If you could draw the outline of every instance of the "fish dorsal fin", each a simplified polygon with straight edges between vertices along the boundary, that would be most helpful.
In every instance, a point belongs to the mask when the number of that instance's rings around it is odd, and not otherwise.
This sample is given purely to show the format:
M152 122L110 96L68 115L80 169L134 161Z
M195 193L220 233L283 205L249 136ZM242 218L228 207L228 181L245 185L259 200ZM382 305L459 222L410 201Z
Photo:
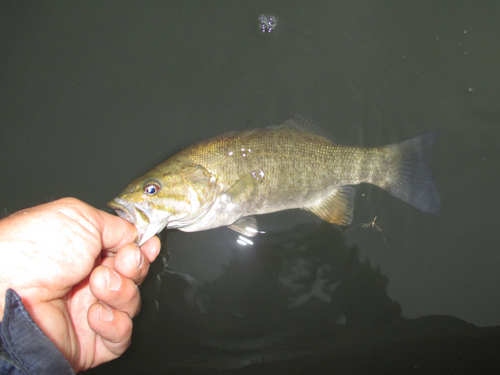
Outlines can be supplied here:
M319 130L319 125L316 121L305 116L300 114L297 114L286 120L284 124L289 127L293 128L300 131L314 132L314 130Z
M308 207L304 207L304 209L308 210L315 214L322 219L328 222L339 225L345 226L351 224L353 217L354 199L355 191L353 186L343 186L338 188L337 188L330 194L314 205Z
M293 116L280 125L276 125L268 127L277 129L284 128L292 129L296 131L314 134L320 136L329 140L330 142L335 143L333 137L329 134L314 120L307 117L303 115L298 114Z

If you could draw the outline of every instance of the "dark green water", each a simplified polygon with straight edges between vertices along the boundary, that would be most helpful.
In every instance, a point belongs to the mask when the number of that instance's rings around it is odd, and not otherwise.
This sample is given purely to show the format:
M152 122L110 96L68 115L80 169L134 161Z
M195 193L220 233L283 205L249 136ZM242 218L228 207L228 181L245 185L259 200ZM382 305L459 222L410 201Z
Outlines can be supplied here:
M0 6L0 208L7 213L60 197L74 196L102 209L127 183L183 147L213 135L237 129L281 123L296 112L314 118L339 144L373 146L382 145L431 130L442 130L433 151L432 170L443 200L441 217L427 216L372 185L357 186L354 225L377 219L388 244L376 229L358 227L350 231L322 224L307 212L295 211L258 218L263 230L269 232L258 237L253 246L239 247L236 233L224 228L198 233L168 232L166 244L170 255L170 267L185 272L162 274L162 285L157 299L152 285L144 287L144 314L137 319L137 337L125 357L88 373L215 373L222 368L232 368L224 373L331 373L335 368L337 373L467 373L468 365L485 374L496 365L489 353L500 344L500 290L499 222L500 130L500 3L493 1L153 1L35 2L2 0ZM271 14L279 19L271 34L260 31L258 15ZM151 313L156 298L160 304L158 314Z

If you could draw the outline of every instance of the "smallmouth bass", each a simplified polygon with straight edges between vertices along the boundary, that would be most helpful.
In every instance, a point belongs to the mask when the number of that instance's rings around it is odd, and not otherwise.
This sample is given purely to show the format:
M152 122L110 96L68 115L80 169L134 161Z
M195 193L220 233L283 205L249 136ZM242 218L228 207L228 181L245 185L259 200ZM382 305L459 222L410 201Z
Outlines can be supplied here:
M186 148L166 160L150 171L130 183L119 196L107 204L119 215L134 224L138 230L137 244L141 245L165 227L191 232L227 226L247 236L253 236L258 232L254 215L298 208L308 210L330 223L347 226L352 222L355 190L353 186L362 183L371 183L384 189L394 196L427 213L439 215L441 199L429 167L432 148L439 131L430 132L381 147L367 148L337 145L315 131L312 122L300 116L294 116L283 124L257 129L237 131L214 137Z

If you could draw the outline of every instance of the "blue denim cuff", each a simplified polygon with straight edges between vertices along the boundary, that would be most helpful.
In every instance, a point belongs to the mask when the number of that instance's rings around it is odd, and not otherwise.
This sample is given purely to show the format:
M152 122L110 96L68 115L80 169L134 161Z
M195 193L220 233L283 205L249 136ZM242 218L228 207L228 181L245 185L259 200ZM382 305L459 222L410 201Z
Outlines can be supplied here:
M60 374L62 375L75 373L63 355L41 330L32 319L26 310L19 295L13 289L8 289L6 293L4 314L2 322L0 322L0 374Z

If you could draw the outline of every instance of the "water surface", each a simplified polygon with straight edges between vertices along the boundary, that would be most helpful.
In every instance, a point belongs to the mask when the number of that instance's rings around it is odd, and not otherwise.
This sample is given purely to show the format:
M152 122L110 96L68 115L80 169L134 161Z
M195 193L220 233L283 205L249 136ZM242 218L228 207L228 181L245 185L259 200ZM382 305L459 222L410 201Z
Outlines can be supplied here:
M436 367L458 372L474 362L481 370L491 369L491 348L498 344L500 317L500 270L498 218L500 110L498 2L488 1L309 1L211 1L51 2L3 1L0 5L0 125L0 207L7 213L64 196L74 196L100 208L134 178L189 144L226 131L280 123L297 112L313 118L341 145L378 146L431 130L442 130L433 152L432 170L443 198L441 217L423 214L372 185L357 186L353 226L377 220L388 244L377 229L358 227L350 231L320 222L313 215L299 210L258 218L266 233L256 237L254 246L239 246L236 233L224 228L199 233L167 232L165 241L173 271L161 274L162 284L157 296L154 278L144 288L144 313L137 320L137 333L133 346L123 358L88 373L135 373L141 369L153 373L209 373L225 367L238 372L299 373L314 363L316 374L336 368L339 373L404 371L422 366L425 358ZM279 20L271 32L262 32L259 15L273 15Z

